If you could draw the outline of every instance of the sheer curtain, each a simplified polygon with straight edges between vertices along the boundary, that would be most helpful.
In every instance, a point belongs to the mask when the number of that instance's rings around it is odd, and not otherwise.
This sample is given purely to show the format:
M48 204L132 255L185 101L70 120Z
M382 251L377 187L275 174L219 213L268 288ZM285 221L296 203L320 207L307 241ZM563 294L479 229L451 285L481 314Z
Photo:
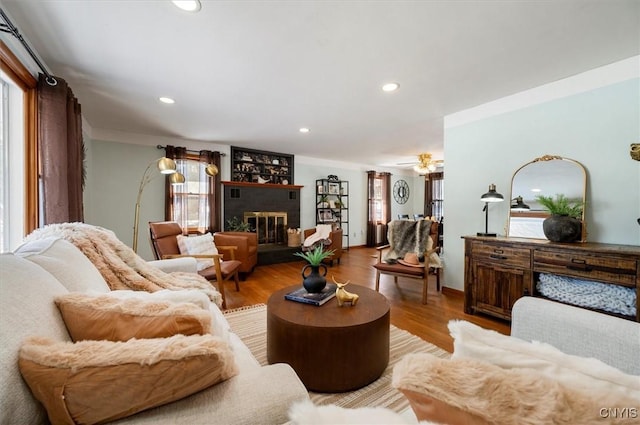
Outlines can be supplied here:
M166 146L166 156L176 161L177 171L185 176L185 184L174 187L167 182L166 186L165 219L178 222L185 233L192 232L203 233L221 231L221 225L220 212L221 208L220 182L220 173L213 177L208 176L205 171L207 164L216 165L220 170L220 153L204 150L197 153L188 153L187 149L183 147Z
M83 221L83 166L84 154L82 134L81 108L71 89L63 78L55 77L58 85L52 86L45 81L45 76L40 74L37 88L39 157L41 164L40 185L40 201L42 208L41 224Z
M371 247L387 244L387 225L391 218L391 206L390 202L391 186L391 174L386 172L380 173L371 170L367 172L368 205L367 210L367 239L366 246Z

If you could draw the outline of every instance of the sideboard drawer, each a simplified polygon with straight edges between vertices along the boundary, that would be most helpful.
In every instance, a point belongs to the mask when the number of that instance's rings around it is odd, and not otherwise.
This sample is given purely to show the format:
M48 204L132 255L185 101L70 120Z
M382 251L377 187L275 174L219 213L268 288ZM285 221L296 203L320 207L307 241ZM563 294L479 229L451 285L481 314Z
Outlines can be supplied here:
M628 258L621 258L610 256L581 254L548 250L536 250L534 253L534 272L540 272L553 273L583 278L590 280L610 282L630 287L636 287L637 261Z
M531 268L531 250L526 248L511 247L482 242L474 242L472 245L472 252L475 259L487 262L508 266L522 268Z

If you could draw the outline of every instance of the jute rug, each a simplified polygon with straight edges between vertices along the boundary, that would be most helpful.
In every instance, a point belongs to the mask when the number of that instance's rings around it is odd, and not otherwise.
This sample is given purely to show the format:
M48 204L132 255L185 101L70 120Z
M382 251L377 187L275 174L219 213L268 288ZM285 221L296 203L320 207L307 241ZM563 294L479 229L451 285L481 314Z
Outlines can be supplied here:
M391 382L393 367L404 355L411 353L429 353L441 358L448 358L451 354L434 345L429 343L410 333L391 325L390 332L390 354L389 365L380 378L367 386L352 392L331 394L309 392L310 398L317 405L332 404L348 408L382 406L400 413L409 406L408 400L398 391L391 387ZM266 342L266 305L259 304L243 308L225 311L225 316L229 322L233 331L237 334L248 347L261 365L267 365Z

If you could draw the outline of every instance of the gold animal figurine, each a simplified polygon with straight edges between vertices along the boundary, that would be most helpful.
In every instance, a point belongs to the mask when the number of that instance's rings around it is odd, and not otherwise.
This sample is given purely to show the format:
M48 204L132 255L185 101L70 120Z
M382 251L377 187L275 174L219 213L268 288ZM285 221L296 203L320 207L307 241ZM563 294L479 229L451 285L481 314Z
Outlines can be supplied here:
M351 293L345 290L344 288L350 281L344 283L340 283L336 281L335 277L332 276L333 282L337 285L336 294L337 302L339 307L343 307L344 303L349 302L352 307L356 305L358 301L359 297L357 294Z

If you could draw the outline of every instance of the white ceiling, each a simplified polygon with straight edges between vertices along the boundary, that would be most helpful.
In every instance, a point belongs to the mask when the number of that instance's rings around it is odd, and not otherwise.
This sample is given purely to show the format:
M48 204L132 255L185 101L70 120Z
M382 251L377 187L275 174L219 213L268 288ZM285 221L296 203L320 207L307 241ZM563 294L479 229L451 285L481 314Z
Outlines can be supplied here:
M92 128L173 137L375 165L412 161L421 152L432 152L435 159L443 159L443 116L597 67L640 54L640 1L636 0L370 1L203 1L201 12L193 14L176 9L168 0L141 1L103 0L1 0L0 4L53 73L66 79L81 103L83 114ZM382 93L381 84L391 81L401 83L399 92ZM158 103L158 96L172 96L177 103L170 106ZM310 127L309 134L298 133L299 127Z

